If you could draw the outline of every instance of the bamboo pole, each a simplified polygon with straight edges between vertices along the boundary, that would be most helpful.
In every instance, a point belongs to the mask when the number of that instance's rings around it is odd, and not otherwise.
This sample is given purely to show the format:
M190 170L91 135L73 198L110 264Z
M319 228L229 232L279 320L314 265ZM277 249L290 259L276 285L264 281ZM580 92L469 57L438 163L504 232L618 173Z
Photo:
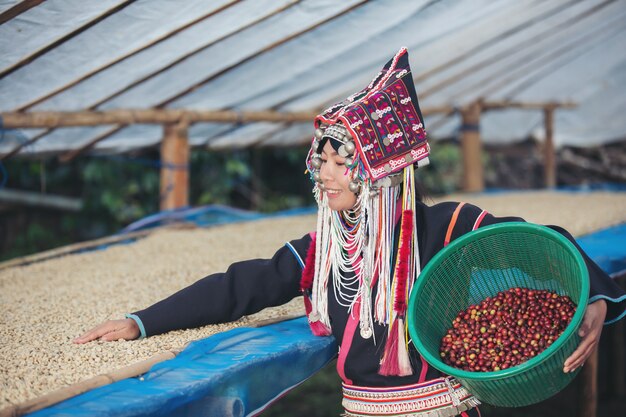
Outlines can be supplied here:
M556 187L556 158L553 138L554 126L554 107L548 106L544 108L545 140L543 146L544 168L544 184L546 188L552 188Z
M188 132L188 123L184 121L176 123L172 123L164 125L164 138L161 144L161 149L160 202L160 207L161 211L174 209L189 205L188 193L189 183L189 155Z
M204 122L235 123L268 122L311 122L318 112L297 112L255 111L235 111L231 110L217 111L210 111L175 109L144 109L140 110L118 109L119 110L99 111L58 112L51 111L22 113L16 112L1 113L3 128L50 128L76 126L89 126L123 124L127 125L134 124L163 124L176 123L184 119L187 123Z
M480 120L482 108L482 104L478 101L461 110L462 119L461 134L461 145L464 169L463 184L463 190L466 192L478 192L483 191L484 187L483 169L481 157L482 149L480 138Z
M53 209L71 211L75 212L81 210L83 206L81 198L74 198L57 195L52 195L41 192L36 192L4 188L0 190L0 202L24 206L44 207Z
M47 111L22 113L18 112L5 112L1 114L3 128L50 128L80 126L89 126L123 124L161 124L176 123L184 119L190 124L200 122L237 123L271 122L292 123L302 122L311 123L318 114L318 111L282 112L269 110L257 111L168 109L153 108L151 109L121 109L105 111L93 111L89 110L72 112L63 112ZM480 103L484 111L508 108L535 109L542 109L549 105L555 108L572 108L576 105L571 102L520 102L503 100L505 101L490 101ZM455 112L455 107L448 105L424 108L422 114L427 115Z

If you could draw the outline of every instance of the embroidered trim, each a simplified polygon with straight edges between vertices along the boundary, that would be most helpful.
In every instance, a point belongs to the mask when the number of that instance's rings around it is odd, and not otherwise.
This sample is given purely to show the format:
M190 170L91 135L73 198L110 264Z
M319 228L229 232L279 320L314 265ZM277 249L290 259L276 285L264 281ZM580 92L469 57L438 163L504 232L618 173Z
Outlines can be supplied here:
M406 386L377 388L356 386L343 384L343 394L344 398L342 403L346 411L345 416L352 417L373 416L418 416L447 417L457 415L480 404L479 400L474 397L455 379L450 377L444 377L421 383Z

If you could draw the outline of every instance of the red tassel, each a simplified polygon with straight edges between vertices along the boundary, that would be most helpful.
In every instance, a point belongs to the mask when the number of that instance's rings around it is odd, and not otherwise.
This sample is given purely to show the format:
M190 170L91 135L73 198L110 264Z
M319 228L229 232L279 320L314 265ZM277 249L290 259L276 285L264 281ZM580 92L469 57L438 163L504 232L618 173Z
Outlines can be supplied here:
M386 343L378 374L385 376L408 376L414 374L411 366L407 348L405 343L404 330L404 322L402 318L397 318L393 323Z
M314 321L311 319L312 307L309 291L313 284L315 269L316 239L316 235L313 235L313 237L307 252L306 260L301 279L301 290L303 294L306 315L309 320L309 325L312 331L315 336L329 336L331 333L330 329L319 319Z
M389 332L379 370L379 375L390 376L407 376L413 374L405 338L404 318L407 308L406 295L407 285L409 278L411 256L411 245L413 238L413 210L404 210L402 214L401 231L398 254L394 277L396 287L395 292L394 309L396 316L391 325L391 328Z
M302 273L300 286L302 291L312 288L315 270L316 241L316 234L312 235L312 240L308 249L304 268Z
M399 246L399 253L395 273L396 287L394 307L394 311L400 315L404 315L407 307L406 298L406 291L410 266L411 243L413 238L413 214L412 210L404 210L402 215L401 232L401 236Z
M305 307L305 311L307 316L312 333L316 336L329 336L331 333L330 329L320 320L312 321L311 318L312 306L311 302L309 298L308 292L305 292L303 298Z
M395 376L399 375L398 352L398 337L397 320L394 320L386 342L378 374L386 376Z

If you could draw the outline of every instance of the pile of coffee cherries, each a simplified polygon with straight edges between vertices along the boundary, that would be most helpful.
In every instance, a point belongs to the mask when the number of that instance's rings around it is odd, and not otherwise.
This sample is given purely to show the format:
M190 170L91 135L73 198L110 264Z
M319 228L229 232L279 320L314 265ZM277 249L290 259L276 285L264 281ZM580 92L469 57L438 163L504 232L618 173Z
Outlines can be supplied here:
M573 317L576 307L570 298L549 291L516 287L499 293L493 297L488 297L478 304L469 306L466 310L460 312L452 322L452 326L442 338L440 350L440 356L446 364L463 370L479 372L487 372L503 370L520 364L537 355L557 340Z

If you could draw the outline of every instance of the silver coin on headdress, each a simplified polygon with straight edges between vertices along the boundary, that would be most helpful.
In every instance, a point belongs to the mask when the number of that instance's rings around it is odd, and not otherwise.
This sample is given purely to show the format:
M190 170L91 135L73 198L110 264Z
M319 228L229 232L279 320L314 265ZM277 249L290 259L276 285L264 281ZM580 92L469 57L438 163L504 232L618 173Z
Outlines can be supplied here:
M348 141L343 145L344 147L346 152L351 155L354 154L355 150L355 143L352 141Z
M321 168L322 162L321 158L317 157L313 157L311 160L311 164L314 168L319 169Z
M360 181L351 181L348 186L349 190L353 193L357 193L360 189L361 185Z

